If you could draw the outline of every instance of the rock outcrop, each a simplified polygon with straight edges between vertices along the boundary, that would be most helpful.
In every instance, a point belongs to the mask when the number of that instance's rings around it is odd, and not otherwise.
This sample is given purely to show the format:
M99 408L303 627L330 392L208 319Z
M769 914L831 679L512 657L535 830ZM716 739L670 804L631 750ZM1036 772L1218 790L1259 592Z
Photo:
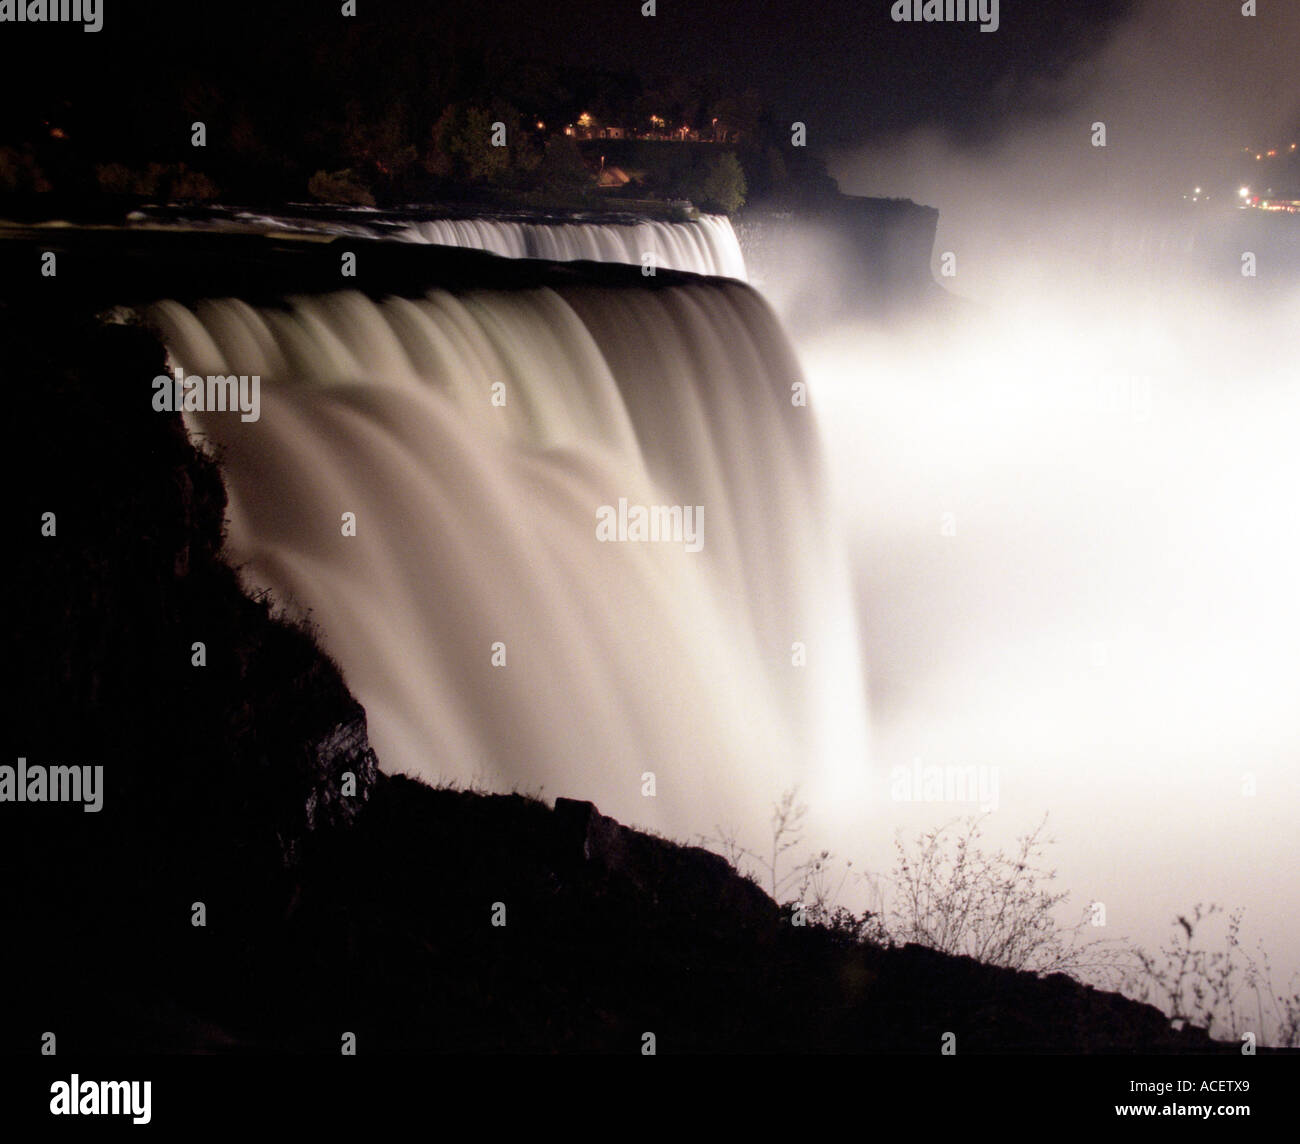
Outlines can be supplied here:
M938 210L903 200L826 194L793 208L748 207L734 225L752 283L772 299L784 322L792 329L807 330L840 320L870 321L902 316L914 318L923 308L951 304L953 298L934 281L931 264L939 217Z

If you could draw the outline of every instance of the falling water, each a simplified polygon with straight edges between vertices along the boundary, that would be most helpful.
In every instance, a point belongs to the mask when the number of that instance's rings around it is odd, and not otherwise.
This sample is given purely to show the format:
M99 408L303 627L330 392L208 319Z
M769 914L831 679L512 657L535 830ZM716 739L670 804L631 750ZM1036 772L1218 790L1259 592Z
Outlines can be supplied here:
M784 335L764 300L741 282L702 280L658 288L577 286L373 300L344 291L259 309L235 298L153 307L174 362L190 374L257 374L262 378L260 420L248 422L228 413L189 413L190 429L219 448L230 500L228 550L253 586L266 588L295 615L307 613L368 712L373 742L386 771L592 799L607 813L684 836L723 825L762 826L775 794L796 782L825 794L865 764L864 702L847 574L823 501L814 414L791 399L802 377ZM702 550L682 542L597 539L598 512L624 498L629 505L702 507ZM355 536L344 535L344 513L355 514Z
M731 223L725 216L705 215L690 223L644 221L629 225L570 223L560 225L475 218L426 220L414 223L399 233L407 241L481 249L507 257L562 261L583 260L634 264L746 280L745 262Z

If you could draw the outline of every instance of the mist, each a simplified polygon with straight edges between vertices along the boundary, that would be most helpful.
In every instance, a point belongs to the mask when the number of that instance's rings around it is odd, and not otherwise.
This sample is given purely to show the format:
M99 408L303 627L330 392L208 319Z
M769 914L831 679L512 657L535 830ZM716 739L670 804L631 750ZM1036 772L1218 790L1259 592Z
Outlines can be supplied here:
M811 382L855 571L872 725L869 828L855 830L843 815L836 838L858 864L888 869L891 839L985 809L990 843L1007 844L1050 812L1053 864L1076 912L1095 899L1107 905L1107 932L1155 948L1196 901L1246 908L1243 944L1268 950L1280 989L1300 967L1296 895L1300 663L1300 546L1294 525L1300 390L1295 350L1300 297L1300 228L1295 217L1242 209L1242 188L1264 195L1294 178L1300 103L1292 75L1300 50L1300 8L1272 5L1251 19L1236 4L1141 4L1103 47L1052 83L1005 91L1006 127L977 147L927 130L837 158L831 170L847 194L910 198L941 211L933 270L951 300L941 317L879 312L829 328L792 323L790 332ZM915 765L996 770L997 805L899 800L890 780Z

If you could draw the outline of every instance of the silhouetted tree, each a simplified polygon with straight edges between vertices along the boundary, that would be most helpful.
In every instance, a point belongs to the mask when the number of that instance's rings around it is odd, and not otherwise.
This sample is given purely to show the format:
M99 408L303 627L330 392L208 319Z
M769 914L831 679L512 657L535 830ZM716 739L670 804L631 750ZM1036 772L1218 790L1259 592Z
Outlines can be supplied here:
M548 140L538 172L541 190L553 193L570 193L592 185L592 175L585 163L575 139L564 135L557 135Z
M744 172L738 159L733 152L724 152L711 159L707 167L702 187L703 205L718 209L728 214L734 213L744 205L747 187Z

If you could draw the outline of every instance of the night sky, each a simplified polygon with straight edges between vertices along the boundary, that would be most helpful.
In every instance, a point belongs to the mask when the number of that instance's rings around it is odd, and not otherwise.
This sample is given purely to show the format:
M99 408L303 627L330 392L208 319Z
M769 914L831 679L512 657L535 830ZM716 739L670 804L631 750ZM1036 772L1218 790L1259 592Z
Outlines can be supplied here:
M1090 0L1086 5L1066 0L1009 0L1001 5L1001 26L997 34L982 34L976 25L900 24L889 19L889 3L854 0L745 0L727 4L661 3L653 20L640 17L638 4L588 0L565 6L563 21L528 0L505 0L492 6L508 15L502 26L526 31L520 41L573 60L598 59L627 70L676 71L746 80L789 118L802 118L832 145L852 144L885 132L936 123L960 132L982 133L987 118L1016 97L1019 88L1059 73L1065 64L1097 47L1130 5L1126 0Z
M871 141L893 131L935 124L976 142L993 134L1002 111L1043 101L1047 82L1102 44L1131 7L1130 0L1002 0L997 34L981 34L978 25L895 24L887 0L731 0L716 4L660 0L655 18L642 17L639 0L571 0L562 5L506 0L450 8L412 0L361 0L356 18L343 18L334 0L287 0L194 6L159 0L105 1L104 28L94 35L61 25L0 29L0 83L5 97L0 127L10 135L30 114L67 100L115 108L122 117L168 114L173 91L203 84L280 104L290 116L301 99L335 98L342 89L363 96L394 84L416 97L429 88L436 99L437 77L475 67L478 59L537 59L630 73L647 82L669 74L753 89L782 118L805 120L817 141L832 147Z

